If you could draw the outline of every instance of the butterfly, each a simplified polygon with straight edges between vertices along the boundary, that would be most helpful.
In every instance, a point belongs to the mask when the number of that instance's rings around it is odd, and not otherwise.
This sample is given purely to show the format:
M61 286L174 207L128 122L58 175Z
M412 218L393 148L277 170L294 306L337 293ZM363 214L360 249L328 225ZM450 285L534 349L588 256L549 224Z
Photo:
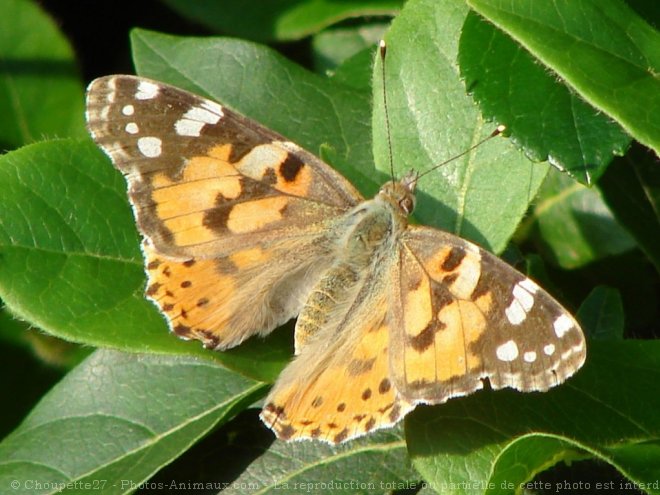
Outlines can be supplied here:
M482 389L487 381L493 389L509 387L522 391L544 391L563 382L583 365L586 354L585 337L574 317L537 284L485 250L454 235L429 227L409 224L408 218L415 206L416 173L385 183L375 197L367 200L337 171L284 137L212 101L163 83L124 74L98 78L88 87L86 118L91 135L125 177L142 243L148 281L146 293L164 315L172 332L185 339L196 339L215 351L232 348L253 335L264 335L295 317L295 357L280 375L266 399L260 418L281 440L318 439L334 444L395 424L418 404L436 404Z

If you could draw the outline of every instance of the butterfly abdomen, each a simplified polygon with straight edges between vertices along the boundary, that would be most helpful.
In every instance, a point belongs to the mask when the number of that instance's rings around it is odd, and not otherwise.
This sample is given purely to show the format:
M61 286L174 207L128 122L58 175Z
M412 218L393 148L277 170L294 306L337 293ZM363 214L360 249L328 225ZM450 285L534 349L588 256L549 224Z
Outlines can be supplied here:
M353 293L353 289L358 283L360 279L359 270L347 263L340 263L333 266L325 273L310 293L304 306L297 319L295 334L295 353L299 354L302 348L313 335L317 334L318 330L326 326L331 320L347 302L348 295Z

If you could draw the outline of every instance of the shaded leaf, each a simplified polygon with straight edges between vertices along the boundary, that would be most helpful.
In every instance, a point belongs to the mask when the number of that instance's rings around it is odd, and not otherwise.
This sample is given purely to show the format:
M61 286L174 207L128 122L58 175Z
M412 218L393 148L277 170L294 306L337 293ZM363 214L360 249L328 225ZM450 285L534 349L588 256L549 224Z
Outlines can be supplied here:
M83 88L78 73L73 51L68 42L51 18L43 12L35 2L20 0L3 0L0 21L0 116L0 152L46 138L74 136L79 137L85 134L83 119Z
M623 339L624 323L623 301L618 290L602 286L598 286L590 293L581 306L576 316L582 327L586 332L590 338L600 340L619 340Z
M615 160L599 183L603 198L617 219L633 236L643 251L654 264L658 272L660 272L660 209L660 163L657 157L649 150L636 146L625 157Z
M330 0L270 0L266 2L259 0L226 0L220 3L213 0L163 0L173 9L190 18L218 31L258 41L284 40L295 40L320 31L324 28L348 18L379 15L394 15L403 4L403 0L361 0L346 2L338 2Z
M539 241L553 260L563 268L576 268L611 255L622 253L635 247L635 242L625 230L615 220L601 196L598 188L588 188L576 183L564 175L553 170L542 187L534 211L534 217L538 225Z
M622 155L631 140L620 126L588 104L543 67L524 49L501 31L472 12L467 18L461 35L459 61L466 86L479 104L484 115L506 125L512 139L533 161L547 161L560 170L565 171L585 184L590 184L598 179L615 154Z
M19 481L19 487L13 493L34 493L34 481L54 488L41 493L83 493L101 489L105 493L130 493L159 469L176 457L216 425L228 420L239 409L250 403L264 392L264 385L231 372L211 362L192 357L132 355L109 351L97 351L51 390L17 429L0 443L0 486L9 487L11 481ZM57 490L59 483L64 489Z
M317 72L322 73L333 70L339 65L352 56L365 49L376 45L382 37L388 25L383 23L373 23L351 27L341 27L324 30L313 37L312 43L314 62L314 66Z
M646 259L641 254L639 250L631 250L619 255L606 257L564 275L563 291L572 295L571 299L575 301L583 301L594 287L602 285L617 289L621 294L624 308L626 335L646 338L660 335L657 323L660 319L660 287L657 273Z
M305 492L322 493L369 494L386 493L396 490L420 488L419 476L412 467L406 453L405 443L401 435L400 428L384 431L338 446L331 446L317 442L276 442L259 458L252 463L225 493L246 493L245 486L254 486L259 487L258 493L301 493Z
M470 6L516 40L544 64L552 69L592 105L612 117L637 140L659 152L660 144L660 80L657 76L660 71L660 33L644 21L624 2L613 0L564 0L552 2L492 0L469 0Z

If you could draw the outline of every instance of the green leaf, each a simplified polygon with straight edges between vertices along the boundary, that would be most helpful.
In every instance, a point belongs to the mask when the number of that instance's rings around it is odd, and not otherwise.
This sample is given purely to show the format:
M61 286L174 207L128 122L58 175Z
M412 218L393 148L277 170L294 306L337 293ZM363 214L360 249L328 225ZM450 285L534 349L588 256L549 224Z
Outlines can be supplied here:
M373 24L360 25L352 27L340 27L323 31L313 37L312 44L315 70L319 73L325 73L333 70L349 58L361 51L377 44L382 37L388 25L383 23L371 23Z
M331 25L346 19L362 16L387 15L394 15L403 4L403 0L360 0L348 2L338 2L330 0L271 0L267 2L260 0L227 0L220 2L213 0L163 0L174 10L217 31L263 42L275 40L283 41L299 39L318 32Z
M521 147L529 158L536 161L549 160L552 165L576 178L585 185L595 182L612 159L613 154L622 155L630 142L629 136L614 122L588 104L566 86L551 75L526 51L505 34L472 12L467 18L461 35L459 61L466 86L472 93L486 117L491 118L506 125L512 140Z
M640 247L654 264L658 272L660 272L660 219L660 168L656 157L648 150L636 146L624 157L614 161L599 183L603 198L617 219L635 239Z
M530 482L535 474L559 462L591 457L606 461L637 483L651 483L657 480L660 459L657 445L644 444L640 439L656 439L660 433L660 395L651 393L660 377L660 342L590 342L587 363L577 375L562 386L542 394L524 394L511 391L483 392L439 406L420 408L408 417L406 424L408 446L413 462L425 479L440 493L512 493L523 483ZM479 483L474 490L455 488L458 483ZM513 484L514 488L501 485L505 481Z
M419 487L419 476L412 467L407 456L406 447L399 428L378 432L367 437L337 446L332 446L317 442L298 442L292 443L276 442L261 456L246 468L225 493L232 494L245 493L244 486L257 486L260 494L291 493L311 492L316 493L358 494L388 493L395 490L412 489Z
M85 132L83 120L83 90L72 49L51 18L42 11L35 2L23 0L3 0L0 21L0 118L0 151L11 149L48 137L84 136Z
M644 21L624 2L613 0L564 0L553 2L539 2L535 0L523 0L512 2L505 0L469 0L470 6L516 40L545 65L552 69L593 106L612 117L638 141L660 152L660 87L660 33Z
M623 338L624 326L624 318L623 303L620 292L617 290L603 286L599 286L594 288L582 305L576 315L582 326L590 338L598 340L620 340Z
M494 463L492 476L488 481L488 489L483 493L511 493L524 487L530 490L534 488L533 477L540 472L556 463L559 458L565 462L575 459L579 459L584 456L574 442L570 442L560 436L537 433L518 436L504 447Z
M288 336L280 332L268 341L254 339L250 344L228 353L207 352L196 342L184 342L170 335L164 320L153 305L144 298L145 275L132 213L127 201L125 181L91 141L62 140L34 144L0 157L0 186L5 192L0 198L0 296L15 314L55 336L79 343L137 352L155 352L198 355L217 360L257 378L272 379L289 356Z
M635 242L625 230L620 227L603 201L598 188L588 188L576 183L554 169L549 175L539 194L538 201L534 209L534 216L537 223L539 236L538 241L551 259L564 268L575 268L611 255L622 253L635 247Z
M621 467L621 471L626 473L627 477L633 481L622 483L618 486L621 489L631 490L635 489L644 491L651 494L656 494L660 493L660 441L655 440L632 443L633 444L616 445L606 450L613 464Z
M457 66L458 38L469 9L459 3L447 1L426 1L412 0L407 4L387 35L386 80L394 168L397 176L411 169L423 171L466 150L493 131L496 125L485 123L466 92ZM422 223L438 227L477 242L497 252L502 251L528 207L549 168L544 165L533 165L523 158L505 138L497 138L423 177L418 184L418 205L415 216ZM382 94L381 65L378 61L374 74L374 153L382 182L389 177L389 154Z
M322 145L328 145L336 150L338 162L331 164L339 170L357 187L367 194L374 193L379 185L373 182L373 161L371 153L370 107L370 81L366 78L360 85L355 81L348 85L314 74L291 62L270 49L247 42L225 38L183 38L136 29L132 35L133 55L138 74L175 85L220 102L278 132L318 156Z
M104 493L129 493L217 425L227 421L234 413L263 393L265 386L236 374L210 362L191 357L130 355L109 351L97 351L47 394L20 426L0 444L0 486L8 488L14 479L20 487L12 493L34 493L33 482L53 487L40 493L90 493L98 490Z

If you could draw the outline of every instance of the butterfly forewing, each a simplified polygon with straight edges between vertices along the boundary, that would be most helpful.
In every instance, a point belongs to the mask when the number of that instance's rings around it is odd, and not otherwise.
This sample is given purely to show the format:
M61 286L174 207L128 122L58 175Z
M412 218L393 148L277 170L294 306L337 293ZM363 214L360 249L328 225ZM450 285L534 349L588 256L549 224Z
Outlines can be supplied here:
M87 122L93 138L125 175L138 226L145 239L143 245L149 280L147 294L166 316L171 329L184 338L195 338L214 348L230 348L256 332L264 334L296 315L304 299L304 293L323 269L332 248L323 240L338 215L363 199L351 185L330 167L279 135L211 101L165 84L131 76L108 76L91 82L87 96Z
M91 135L128 179L129 192L140 230L160 252L180 257L214 257L244 246L248 236L278 237L280 231L296 223L299 228L333 217L362 200L361 196L342 176L313 156L274 132L216 103L171 86L132 76L108 76L91 82L87 98L87 120Z

